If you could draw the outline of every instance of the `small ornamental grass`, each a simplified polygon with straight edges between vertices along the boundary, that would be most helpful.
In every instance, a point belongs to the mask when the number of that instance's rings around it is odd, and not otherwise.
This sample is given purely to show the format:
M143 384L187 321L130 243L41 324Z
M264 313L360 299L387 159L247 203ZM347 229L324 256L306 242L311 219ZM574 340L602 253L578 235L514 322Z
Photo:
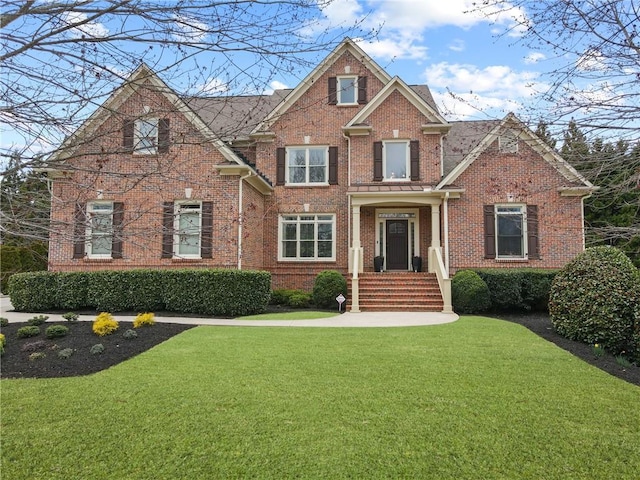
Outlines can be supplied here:
M63 313L62 317L69 322L74 322L78 321L79 316L77 313L73 312L69 312L64 314Z
M71 357L73 355L74 351L72 348L65 348L59 351L58 350L57 356L62 359L67 359Z
M95 344L90 348L90 352L92 355L96 355L100 354L104 352L105 348L103 344Z
M95 334L99 336L103 336L111 334L116 331L119 327L119 323L115 320L111 314L106 312L101 312L96 318L93 323L92 329Z
M146 326L152 326L155 324L155 320L154 313L150 313L141 313L136 316L133 322L133 327L138 328Z
M138 333L135 330L131 329L127 329L123 334L123 338L126 339L130 340L134 339L138 337Z
M32 361L37 361L46 358L46 353L44 352L34 352L29 355L29 360Z

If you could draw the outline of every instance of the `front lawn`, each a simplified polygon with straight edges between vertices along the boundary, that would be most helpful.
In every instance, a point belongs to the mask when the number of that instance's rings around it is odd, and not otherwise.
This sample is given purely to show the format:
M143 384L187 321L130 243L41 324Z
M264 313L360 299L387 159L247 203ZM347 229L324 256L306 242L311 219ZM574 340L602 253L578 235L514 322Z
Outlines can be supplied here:
M322 478L547 479L598 478L635 479L640 468L640 389L598 370L522 327L509 322L478 317L464 317L455 323L435 326L381 329L332 329L212 327L195 327L144 353L111 369L82 378L2 380L2 476L13 479L107 479Z

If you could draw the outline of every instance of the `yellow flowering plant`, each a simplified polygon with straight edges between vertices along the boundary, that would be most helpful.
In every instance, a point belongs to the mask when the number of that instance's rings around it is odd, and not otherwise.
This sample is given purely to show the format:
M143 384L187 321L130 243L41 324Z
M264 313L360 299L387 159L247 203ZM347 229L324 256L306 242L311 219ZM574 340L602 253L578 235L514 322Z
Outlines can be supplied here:
M106 312L101 312L96 318L93 323L92 329L95 334L99 336L103 336L111 334L116 331L119 327L119 323L113 317L110 313Z
M154 313L141 313L136 316L133 323L133 328L137 328L145 326L151 326L155 324L155 320Z

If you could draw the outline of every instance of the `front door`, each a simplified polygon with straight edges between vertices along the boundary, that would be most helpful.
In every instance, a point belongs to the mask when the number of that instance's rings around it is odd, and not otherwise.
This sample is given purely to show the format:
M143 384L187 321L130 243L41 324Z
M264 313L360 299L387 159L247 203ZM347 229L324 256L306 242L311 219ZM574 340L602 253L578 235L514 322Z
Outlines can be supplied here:
M386 270L408 270L408 220L387 219L386 224Z

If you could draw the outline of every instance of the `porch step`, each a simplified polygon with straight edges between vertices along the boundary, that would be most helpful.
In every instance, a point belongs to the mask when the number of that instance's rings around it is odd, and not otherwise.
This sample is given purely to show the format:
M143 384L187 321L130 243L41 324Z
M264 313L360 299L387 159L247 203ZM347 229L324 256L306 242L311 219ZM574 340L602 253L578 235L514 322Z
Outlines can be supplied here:
M360 311L415 311L440 312L443 308L443 300L435 274L407 272L366 272L359 275L359 297ZM351 307L350 301L351 297L351 286L349 282L348 289L348 303L347 308Z

